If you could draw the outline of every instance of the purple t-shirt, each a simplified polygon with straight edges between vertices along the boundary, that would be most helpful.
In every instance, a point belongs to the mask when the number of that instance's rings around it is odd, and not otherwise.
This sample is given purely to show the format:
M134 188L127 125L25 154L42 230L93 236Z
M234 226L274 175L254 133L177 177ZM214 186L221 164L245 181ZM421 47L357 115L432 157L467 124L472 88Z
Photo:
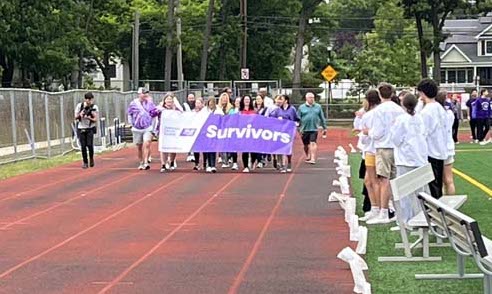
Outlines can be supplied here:
M475 118L480 119L485 119L490 117L491 113L490 103L490 99L485 97L480 97L475 101L474 106L475 114Z
M270 113L270 117L274 117L277 118L282 117L282 119L285 119L293 121L299 121L299 116L298 118L296 108L290 105L286 108L288 109L284 109L283 107L279 107L274 110Z
M141 102L138 98L132 101L129 106L127 111L128 115L128 119L134 128L140 130L144 130L152 126L152 119L155 115L155 111L156 107L154 103L149 100Z

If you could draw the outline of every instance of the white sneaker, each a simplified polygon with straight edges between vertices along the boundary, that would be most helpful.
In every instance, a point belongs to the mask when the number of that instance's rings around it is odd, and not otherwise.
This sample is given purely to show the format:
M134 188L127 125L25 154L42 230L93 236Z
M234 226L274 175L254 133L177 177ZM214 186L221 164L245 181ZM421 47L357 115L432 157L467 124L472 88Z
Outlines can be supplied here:
M474 143L479 143L479 140L474 140Z
M169 170L170 168L170 164L171 163L167 162L166 161L165 168Z
M234 170L238 170L238 164L237 163L233 163L232 168L230 169Z
M187 159L186 160L187 162L191 162L194 161L194 156L192 155L188 155Z
M162 166L160 170L160 173L165 173L166 171L166 170L165 166Z
M364 217L360 217L359 220L359 221L368 222L370 220L375 218L379 216L379 213L375 213L369 212L365 214Z
M144 164L142 163L141 162L138 168L140 170L144 170L145 168Z
M228 164L224 164L226 163L222 164L222 166L220 167L224 168L228 168L231 166Z
M245 173L249 173L250 172L249 168L245 167L247 168L244 168L242 172Z
M485 141L483 141L478 144L482 146L483 146L487 144L489 142Z
M222 163L222 158L220 157L218 157L218 163Z
M217 171L218 170L214 167L212 167L211 170L212 173L216 173Z
M257 164L257 167L261 169L262 167L263 169L263 162L262 164L261 162Z
M206 170L207 173L211 173L212 172L212 168L211 167L207 167Z
M378 216L374 218L367 221L366 224L370 225L375 224L387 224L391 222L387 214L383 216L380 213Z

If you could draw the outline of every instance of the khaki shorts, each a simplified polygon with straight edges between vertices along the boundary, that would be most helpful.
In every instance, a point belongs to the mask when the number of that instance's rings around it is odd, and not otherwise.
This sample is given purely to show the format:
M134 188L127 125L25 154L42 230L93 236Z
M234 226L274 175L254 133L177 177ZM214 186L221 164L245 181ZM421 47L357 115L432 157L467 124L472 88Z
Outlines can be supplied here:
M393 149L389 149L383 148L385 149L377 149L376 154L376 171L377 175L385 178L392 179L396 178L396 169L394 157L394 151Z
M133 137L133 143L139 145L143 144L145 142L152 141L153 135L151 131L147 130L142 130L144 131L132 131Z
M454 155L450 155L444 162L444 165L450 165L454 163L455 161Z

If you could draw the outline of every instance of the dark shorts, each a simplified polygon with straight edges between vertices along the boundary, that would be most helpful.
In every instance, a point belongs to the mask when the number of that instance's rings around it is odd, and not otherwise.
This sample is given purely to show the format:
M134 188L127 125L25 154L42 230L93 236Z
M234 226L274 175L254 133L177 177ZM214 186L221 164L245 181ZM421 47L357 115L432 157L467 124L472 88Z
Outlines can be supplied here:
M302 135L302 141L304 145L308 145L312 142L316 143L317 139L318 133L317 131L307 131L309 132L304 132Z

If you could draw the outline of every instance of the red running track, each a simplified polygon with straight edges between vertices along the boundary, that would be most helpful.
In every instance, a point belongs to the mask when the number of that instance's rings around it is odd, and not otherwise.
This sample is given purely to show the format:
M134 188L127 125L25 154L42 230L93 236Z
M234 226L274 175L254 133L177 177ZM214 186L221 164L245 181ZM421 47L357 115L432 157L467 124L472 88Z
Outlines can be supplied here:
M330 184L336 176L332 155L337 145L352 141L347 130L331 129L326 140L320 140L320 157L316 166L307 165L302 160L299 141L294 155L295 168L293 174L280 174L268 169L247 174L227 172L212 174L192 172L190 164L179 163L179 171L160 175L157 162L150 171L138 171L134 160L136 151L129 149L96 158L96 168L82 171L77 163L0 181L0 293L351 293L353 288L351 274L346 264L336 259L336 254L343 248L350 245L347 225L343 222L343 213L337 204L327 203L327 196L332 189Z

